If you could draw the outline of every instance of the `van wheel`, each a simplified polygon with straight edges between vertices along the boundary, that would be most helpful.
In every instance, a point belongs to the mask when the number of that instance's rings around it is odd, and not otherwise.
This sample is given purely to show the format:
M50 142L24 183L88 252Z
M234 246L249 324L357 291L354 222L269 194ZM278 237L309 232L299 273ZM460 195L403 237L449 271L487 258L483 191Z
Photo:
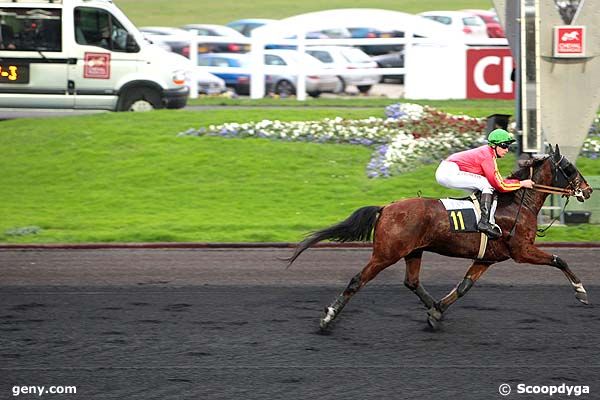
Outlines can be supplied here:
M127 111L140 112L163 108L160 96L155 90L148 88L135 88L127 91L123 95L119 111Z

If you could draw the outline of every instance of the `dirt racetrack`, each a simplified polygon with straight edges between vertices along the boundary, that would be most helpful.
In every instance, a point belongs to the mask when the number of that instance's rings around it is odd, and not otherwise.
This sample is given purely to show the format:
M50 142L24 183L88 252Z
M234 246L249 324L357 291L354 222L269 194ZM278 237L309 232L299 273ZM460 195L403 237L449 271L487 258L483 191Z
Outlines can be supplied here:
M426 325L426 315L416 296L403 287L404 262L385 270L350 302L329 333L318 332L318 321L323 307L331 302L368 260L369 249L319 249L308 251L287 271L277 258L290 255L290 249L186 250L0 250L0 398L99 399L494 399L498 398L535 399L599 399L600 347L600 272L596 264L600 249L559 249L543 249L563 257L584 283L592 305L580 305L563 273L550 267L519 265L509 261L496 265L446 315L443 331L431 332ZM462 278L470 261L430 255L424 257L422 283L439 299ZM519 394L517 385L589 387L590 394ZM14 395L14 386L76 386L77 394ZM506 398L499 394L499 385L509 383L513 392Z

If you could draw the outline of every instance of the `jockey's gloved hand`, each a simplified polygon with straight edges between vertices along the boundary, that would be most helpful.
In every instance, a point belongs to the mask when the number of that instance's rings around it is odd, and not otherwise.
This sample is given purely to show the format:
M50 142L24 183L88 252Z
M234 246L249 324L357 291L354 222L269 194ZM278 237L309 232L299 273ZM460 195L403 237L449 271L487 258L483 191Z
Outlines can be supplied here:
M532 189L535 184L531 179L521 180L520 183L521 187Z

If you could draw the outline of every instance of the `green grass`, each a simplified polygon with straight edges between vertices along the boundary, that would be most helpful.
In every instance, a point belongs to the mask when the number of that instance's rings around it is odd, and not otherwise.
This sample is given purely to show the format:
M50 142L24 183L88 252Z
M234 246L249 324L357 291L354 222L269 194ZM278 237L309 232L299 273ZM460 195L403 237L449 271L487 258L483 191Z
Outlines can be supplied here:
M211 137L177 137L177 133L188 128L233 121L242 122L267 118L284 120L315 119L340 115L350 118L362 118L381 115L380 108L353 109L242 108L233 110L220 109L195 112L162 110L144 114L110 113L76 117L5 121L0 123L0 158L2 205L0 209L0 242L9 243L198 241L203 242L229 242L298 241L306 232L338 221L360 206L387 203L397 199L415 196L419 190L427 197L454 194L438 186L433 178L435 165L425 166L409 174L389 179L368 180L364 171L372 150L358 146L280 142L263 139L227 139ZM593 240L598 237L599 226L552 228L545 240ZM600 174L599 161L580 160L578 164L583 173ZM32 226L41 227L40 233L21 236L7 236L7 231ZM503 160L501 167L506 175L512 168L513 160Z
M431 106L452 114L466 114L476 117L486 117L494 113L509 114L515 114L515 104L513 100L416 100L369 98L330 98L308 99L304 102L300 102L293 98L283 99L271 98L257 99L239 98L233 99L218 97L205 96L197 99L190 99L188 105L211 106L262 106L306 108L323 107L340 107L343 116L348 108L375 108L373 115L384 116L384 108L389 105L401 102L407 102Z
M351 3L341 0L330 0L326 2L314 0L307 0L299 2L291 2L283 0L262 0L246 2L242 2L235 0L227 0L216 2L189 0L180 0L176 2L164 0L116 0L115 2L137 26L161 25L166 26L178 26L190 23L208 23L223 24L240 18L267 18L280 19L304 13L329 9L352 8L374 8L413 13L430 10L455 10L469 8L479 8L488 9L492 7L492 2L488 0L407 0L396 1L392 0L355 0Z

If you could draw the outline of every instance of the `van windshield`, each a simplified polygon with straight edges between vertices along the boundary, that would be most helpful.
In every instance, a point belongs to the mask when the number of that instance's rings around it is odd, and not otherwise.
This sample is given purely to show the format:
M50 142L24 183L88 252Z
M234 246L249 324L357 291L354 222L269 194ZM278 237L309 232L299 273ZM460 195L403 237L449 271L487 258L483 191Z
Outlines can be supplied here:
M118 20L105 10L89 7L77 7L74 14L75 28L75 39L78 44L96 46L115 51L126 51L128 32Z
M61 51L62 47L61 10L57 9L29 8L0 8L0 50L33 51L46 51L57 52Z

